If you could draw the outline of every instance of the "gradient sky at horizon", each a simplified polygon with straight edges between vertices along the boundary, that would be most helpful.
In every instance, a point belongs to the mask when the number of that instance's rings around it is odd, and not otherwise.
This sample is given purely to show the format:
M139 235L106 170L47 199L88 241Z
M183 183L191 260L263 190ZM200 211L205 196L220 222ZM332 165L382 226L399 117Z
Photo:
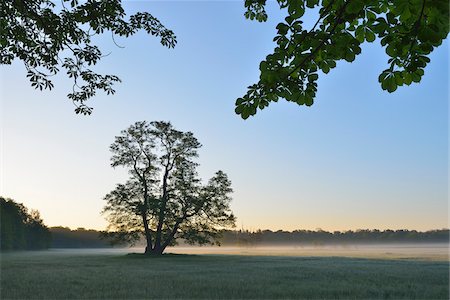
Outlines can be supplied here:
M126 1L125 6L128 13L145 10L150 12L176 33L179 45L170 50L161 46L158 40L141 33L128 39L116 38L117 43L126 47L116 48L109 33L97 39L105 54L111 52L94 69L100 72L116 74L123 80L113 97L100 93L88 103L94 107L93 115L86 117L74 115L72 103L65 97L72 84L62 74L54 77L56 88L51 91L39 92L30 87L24 67L20 62L0 67L1 126L0 195L12 198L30 208L38 209L47 225L104 229L107 224L100 213L104 203L103 196L128 177L125 170L110 168L109 146L118 133L136 121L169 120L178 129L193 132L203 145L199 153L200 175L206 181L218 168L229 174L234 190L232 208L238 219L237 228L283 230L304 229L344 230L365 228L426 230L448 227L448 101L449 63L448 40L431 55L431 61L420 84L399 88L393 95L382 91L377 80L388 59L382 48L375 43L363 46L363 53L352 63L341 62L329 74L320 76L318 94L312 107L297 106L281 99L245 122L234 113L234 101L246 92L246 86L257 82L259 62L272 51L276 25L285 15L269 1L269 22L261 23L245 20L243 1Z

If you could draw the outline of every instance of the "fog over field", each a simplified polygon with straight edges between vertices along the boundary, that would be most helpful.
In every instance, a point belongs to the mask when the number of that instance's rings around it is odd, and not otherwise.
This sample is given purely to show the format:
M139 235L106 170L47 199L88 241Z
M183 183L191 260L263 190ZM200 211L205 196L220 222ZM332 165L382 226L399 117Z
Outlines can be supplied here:
M445 261L449 261L449 245L445 243L415 244L410 243L406 244L396 243L398 244L353 244L331 245L299 245L295 246L291 245L279 246L229 247L230 246L198 247L181 246L179 247L168 247L167 253L196 255L197 254L222 255L245 255L268 256L291 256L306 257L310 256L319 257L346 257L363 258L424 260ZM110 254L143 253L145 248L139 247L127 247L123 248L82 249L51 249L48 251L57 255L68 254Z

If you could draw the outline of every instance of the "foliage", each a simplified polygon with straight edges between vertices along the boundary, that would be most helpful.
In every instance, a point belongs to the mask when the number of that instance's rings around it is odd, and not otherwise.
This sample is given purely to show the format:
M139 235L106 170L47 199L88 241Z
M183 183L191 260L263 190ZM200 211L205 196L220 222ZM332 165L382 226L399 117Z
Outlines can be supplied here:
M1 227L0 236L1 234L1 250L12 250L35 249L44 249L50 246L51 235L47 227L44 225L42 220L38 211L34 210L29 211L23 204L17 203L11 199L0 197L0 205Z
M146 253L161 254L167 246L172 245L178 238L190 243L204 244L216 241L219 235L219 229L234 225L235 219L229 208L231 188L231 183L224 172L219 171L209 181L206 185L202 185L196 170L198 165L194 160L198 155L197 150L202 146L191 132L183 132L176 130L169 122L153 122L149 123L144 121L135 123L116 137L110 148L113 155L111 159L113 167L121 166L129 169L130 178L125 184L118 184L116 188L105 197L107 204L103 210L110 224L107 235L112 237L119 242L130 242L135 241L143 234L147 242Z
M361 43L379 41L388 55L388 68L382 71L378 79L383 90L394 92L398 86L409 85L414 82L420 82L426 66L430 61L429 55L447 37L449 30L449 6L447 0L318 0L277 0L281 9L286 9L288 14L284 21L277 25L277 34L274 39L277 45L272 53L267 56L260 64L260 77L259 82L248 87L247 93L241 98L237 99L235 112L245 119L268 106L270 102L277 102L279 98L302 105L312 106L317 90L317 83L320 72L327 74L341 60L352 62L361 51ZM265 8L266 0L245 0L246 18L262 22L268 20ZM302 18L308 10L318 12L317 21L310 30L304 28Z
M100 75L89 68L94 65L104 56L99 48L93 42L93 36L110 31L114 40L114 35L129 37L141 29L152 35L159 37L162 45L170 48L175 46L176 40L174 33L163 26L160 21L147 12L141 12L131 15L126 21L125 13L120 0L89 0L85 1L71 0L61 0L62 8L57 8L52 0L15 0L13 1L0 1L0 30L1 34L0 47L0 64L11 64L14 59L19 59L24 63L31 85L40 90L54 88L50 77L58 73L62 67L69 78L73 79L73 89L67 96L76 106L75 113L80 114L90 114L93 109L84 103L96 94L97 90L102 90L108 94L114 94L113 84L121 80L115 75Z

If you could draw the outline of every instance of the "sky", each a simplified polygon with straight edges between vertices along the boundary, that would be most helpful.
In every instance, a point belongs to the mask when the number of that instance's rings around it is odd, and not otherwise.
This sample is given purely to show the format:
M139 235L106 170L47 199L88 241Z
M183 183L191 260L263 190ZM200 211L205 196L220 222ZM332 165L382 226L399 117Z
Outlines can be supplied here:
M62 73L54 78L55 90L41 92L33 89L27 80L24 66L19 60L8 66L0 65L0 115L1 121L0 196L12 198L30 208L38 209L46 225L105 229L106 222L101 214L105 195L129 176L125 169L111 168L109 146L120 131L137 121L165 120L171 122L178 130L192 131L203 145L199 153L199 174L205 181L220 169L227 173L234 189L232 209L237 217L237 227L252 230L260 229L283 230L307 229L340 230L371 229L410 229L423 230L448 228L448 101L449 63L448 40L434 51L421 83L400 88L393 94L382 91L377 80L379 73L386 68L388 56L377 42L363 46L362 54L352 63L341 62L329 74L320 76L317 96L312 107L300 106L281 100L245 121L234 113L234 101L245 94L247 86L257 82L259 62L273 50L276 24L286 15L271 1L268 6L269 19L266 24L245 20L243 1L125 1L126 12L149 11L177 35L178 43L174 50L160 46L158 39L141 33L129 38L116 38L116 42L125 48L116 47L109 33L96 39L106 56L94 69L99 72L118 75L122 80L113 97L100 93L87 104L95 108L92 116L80 116L73 113L74 106L66 97L72 84ZM306 18L306 25L316 20Z

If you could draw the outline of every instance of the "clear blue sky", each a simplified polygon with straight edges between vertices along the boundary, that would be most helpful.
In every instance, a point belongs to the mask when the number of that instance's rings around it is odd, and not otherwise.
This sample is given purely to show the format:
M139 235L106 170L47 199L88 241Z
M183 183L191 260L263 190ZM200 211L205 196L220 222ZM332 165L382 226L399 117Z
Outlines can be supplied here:
M56 88L51 91L40 92L31 88L22 64L17 62L11 66L1 66L1 194L38 210L48 225L103 229L106 223L100 213L104 203L103 196L127 178L127 172L109 167L109 146L116 134L138 120L169 120L180 130L192 131L203 145L200 154L200 175L206 180L218 169L224 170L232 180L234 191L233 209L238 218L238 226L250 229L311 229L342 230L364 228L403 228L423 230L448 227L448 77L449 64L448 41L434 52L421 84L401 88L391 95L382 91L377 81L378 74L386 67L387 56L377 43L364 46L362 54L351 64L342 61L330 74L320 77L318 94L313 107L303 107L281 101L260 112L254 117L244 121L234 114L234 100L244 94L247 86L257 81L259 61L272 51L276 24L284 15L270 2L268 23L245 21L243 1L199 1L133 2L125 2L128 13L147 9L177 34L179 44L171 51L161 46L158 40L142 33L127 39L115 39L126 48L116 48L109 34L97 39L105 53L112 52L95 67L97 71L119 75L123 81L114 96L99 95L89 103L96 109L89 118L73 114L73 105L65 96L72 85L62 74L54 78Z

